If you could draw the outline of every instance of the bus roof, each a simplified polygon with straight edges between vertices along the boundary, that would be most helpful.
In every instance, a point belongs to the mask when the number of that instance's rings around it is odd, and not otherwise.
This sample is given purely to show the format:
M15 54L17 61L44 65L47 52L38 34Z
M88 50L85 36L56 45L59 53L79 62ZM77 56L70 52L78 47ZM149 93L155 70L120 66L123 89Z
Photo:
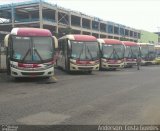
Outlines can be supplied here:
M97 39L100 43L107 44L123 44L120 40L114 39L109 39L105 38L107 39Z
M50 31L46 29L32 28L13 28L11 32L11 35L26 36L52 36L51 32Z
M60 38L59 40L62 39L66 39L80 41L97 41L96 37L89 35L73 34L68 34L70 35L66 35Z
M155 49L160 49L160 45L155 45Z
M141 46L142 44L142 46L145 45L153 45L154 47L154 44L148 43L136 43Z
M125 46L138 46L138 44L134 42L128 41L122 41Z

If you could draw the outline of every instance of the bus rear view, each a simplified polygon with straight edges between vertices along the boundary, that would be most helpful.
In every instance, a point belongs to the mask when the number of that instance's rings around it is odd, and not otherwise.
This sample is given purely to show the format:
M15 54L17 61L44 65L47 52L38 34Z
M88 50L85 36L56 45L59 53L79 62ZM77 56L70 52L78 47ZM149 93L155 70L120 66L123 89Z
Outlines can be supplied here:
M54 55L54 51L55 39L52 38L52 35L50 31L45 29L29 28L13 28L10 34L5 37L5 44L7 48L7 66L8 74L9 74L14 77L48 77L53 75L54 73L54 66L53 68L54 61L53 59Z
M98 40L100 47L101 56L100 63L100 68L103 69L113 69L115 70L119 68L119 69L124 67L124 59L125 47L122 43L121 41L114 39L98 39Z
M63 68L64 70L68 72L73 71L85 71L90 73L94 70L99 70L99 48L97 40L94 36L84 35L80 35L76 34L74 35L68 35L64 36L58 40L60 53L58 58L57 63L58 66Z

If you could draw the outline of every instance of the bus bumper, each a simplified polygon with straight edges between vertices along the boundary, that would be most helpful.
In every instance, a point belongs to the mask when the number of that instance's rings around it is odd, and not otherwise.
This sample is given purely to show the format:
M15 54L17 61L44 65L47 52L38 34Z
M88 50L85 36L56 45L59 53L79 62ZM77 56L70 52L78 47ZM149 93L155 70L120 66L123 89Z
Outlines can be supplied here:
M81 66L81 65L70 64L70 71L86 71L99 70L99 64L93 65L85 65Z
M137 62L125 62L124 65L126 67L131 67L137 65Z
M41 70L37 70L39 71L34 70L30 71L32 70L28 71L29 70L25 71L27 70L22 70L15 68L11 67L11 76L16 77L49 77L54 75L54 67L52 67L47 69Z
M141 63L141 65L149 65L156 64L156 61L155 60L151 61L146 61L142 60Z
M155 64L160 64L160 58L156 58L155 60Z
M124 68L124 63L115 64L111 64L104 62L102 62L101 68L108 69L119 69Z

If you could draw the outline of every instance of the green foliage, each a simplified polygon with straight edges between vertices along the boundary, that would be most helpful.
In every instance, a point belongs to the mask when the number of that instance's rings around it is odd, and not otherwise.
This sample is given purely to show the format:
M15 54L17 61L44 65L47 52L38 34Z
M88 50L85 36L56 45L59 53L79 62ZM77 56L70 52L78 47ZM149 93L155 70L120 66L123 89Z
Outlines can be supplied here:
M128 39L124 37L122 37L121 36L120 41L128 41Z
M73 32L72 28L68 27L66 28L65 28L63 33L66 35L68 34L72 34Z

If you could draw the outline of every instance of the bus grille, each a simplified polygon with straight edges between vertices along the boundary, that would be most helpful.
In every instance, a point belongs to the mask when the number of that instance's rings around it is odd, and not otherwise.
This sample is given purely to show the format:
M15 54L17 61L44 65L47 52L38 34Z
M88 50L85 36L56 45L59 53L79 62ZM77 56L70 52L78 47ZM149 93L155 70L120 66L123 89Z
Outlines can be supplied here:
M79 70L92 70L94 68L92 67L78 67Z
M37 76L38 75L43 75L45 73L43 72L21 72L23 76L24 75L28 76L31 75L32 76L33 75Z
M120 67L120 65L107 65L110 67Z

